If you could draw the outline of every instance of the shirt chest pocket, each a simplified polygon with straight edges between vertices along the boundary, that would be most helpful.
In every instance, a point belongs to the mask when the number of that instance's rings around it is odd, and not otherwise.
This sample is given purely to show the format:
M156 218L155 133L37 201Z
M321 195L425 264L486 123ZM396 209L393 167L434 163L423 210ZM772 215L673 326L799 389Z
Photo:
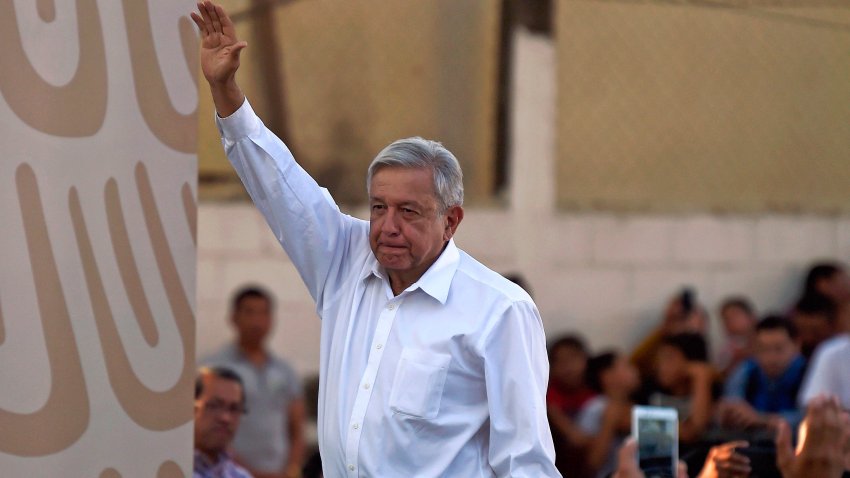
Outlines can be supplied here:
M422 419L432 419L436 417L439 411L441 399L451 359L451 355L445 354L433 353L415 349L404 349L397 367L389 400L389 407L394 412Z

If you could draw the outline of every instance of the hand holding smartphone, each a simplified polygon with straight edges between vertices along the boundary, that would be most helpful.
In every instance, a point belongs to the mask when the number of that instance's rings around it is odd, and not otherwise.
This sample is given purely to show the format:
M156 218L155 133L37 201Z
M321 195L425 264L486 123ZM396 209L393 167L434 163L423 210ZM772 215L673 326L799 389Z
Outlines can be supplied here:
M639 466L647 478L676 478L678 462L678 417L677 412L674 408L635 406L632 413L632 432L637 441L637 458Z

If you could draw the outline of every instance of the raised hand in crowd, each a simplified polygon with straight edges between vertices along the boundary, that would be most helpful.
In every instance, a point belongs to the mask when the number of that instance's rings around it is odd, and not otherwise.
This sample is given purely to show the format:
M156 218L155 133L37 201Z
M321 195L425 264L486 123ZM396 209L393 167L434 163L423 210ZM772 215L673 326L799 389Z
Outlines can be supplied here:
M697 478L746 478L750 476L751 468L749 458L738 452L738 449L748 447L747 441L735 441L722 444L711 448L707 457L703 468Z
M630 437L624 443L618 452L618 463L616 471L611 476L611 478L645 478L645 474L641 471L637 461L637 443L635 439ZM677 478L688 478L687 467L684 462L679 461L677 469Z
M837 399L833 397L817 397L810 402L805 419L800 426L796 451L792 446L790 427L784 423L780 425L776 440L777 456L777 465L785 478L840 478L848 464L848 448L850 448L850 420L842 409Z

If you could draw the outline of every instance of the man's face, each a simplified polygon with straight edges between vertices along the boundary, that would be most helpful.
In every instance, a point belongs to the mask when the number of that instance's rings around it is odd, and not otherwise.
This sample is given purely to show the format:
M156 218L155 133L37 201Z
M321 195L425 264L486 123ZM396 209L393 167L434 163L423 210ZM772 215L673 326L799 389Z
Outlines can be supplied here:
M667 388L672 387L687 376L688 361L683 352L677 348L668 344L665 344L659 347L656 358L656 377L659 384L663 387Z
M838 303L844 303L850 301L850 275L846 270L840 269L828 279L823 281L820 288L824 294L831 298L834 301Z
M194 401L194 430L195 448L213 457L226 450L234 435L239 425L243 407L242 392L241 386L237 382L207 374L203 379L204 383L203 393Z
M440 255L445 244L453 235L463 215L462 207L452 207L441 215L433 185L432 170L386 167L373 174L370 189L370 245L375 256L390 276L394 285L399 281L406 286L416 281Z
M247 296L241 300L233 314L233 321L241 342L245 342L257 345L261 344L269 334L272 325L271 306L268 300L262 297L252 296Z
M572 346L561 346L556 349L552 356L552 362L550 365L552 377L563 386L570 388L577 388L583 386L587 364L587 355L581 350Z
M721 314L726 335L730 337L740 337L744 338L749 337L754 332L756 319L742 308L735 306L728 306L722 310Z
M775 378L779 377L788 367L799 352L799 348L795 341L791 339L786 330L782 329L766 329L758 332L755 339L755 359L763 371L768 377Z
M799 342L802 349L805 355L809 356L820 343L830 338L834 332L834 328L827 318L820 315L796 312L793 317L794 324L798 330Z
M638 371L635 366L630 363L626 357L622 356L618 356L612 366L603 376L603 381L606 382L604 386L605 390L618 390L625 393L632 393L639 387L640 381Z

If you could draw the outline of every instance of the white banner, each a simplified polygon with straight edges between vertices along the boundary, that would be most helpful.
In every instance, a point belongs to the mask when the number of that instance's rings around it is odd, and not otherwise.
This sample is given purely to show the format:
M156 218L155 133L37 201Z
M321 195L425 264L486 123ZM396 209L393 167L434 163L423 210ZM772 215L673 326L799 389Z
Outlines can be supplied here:
M0 145L0 453L0 474L3 478L62 477L191 477L195 322L194 318L196 190L197 38L186 15L195 3L167 0L0 0Z

